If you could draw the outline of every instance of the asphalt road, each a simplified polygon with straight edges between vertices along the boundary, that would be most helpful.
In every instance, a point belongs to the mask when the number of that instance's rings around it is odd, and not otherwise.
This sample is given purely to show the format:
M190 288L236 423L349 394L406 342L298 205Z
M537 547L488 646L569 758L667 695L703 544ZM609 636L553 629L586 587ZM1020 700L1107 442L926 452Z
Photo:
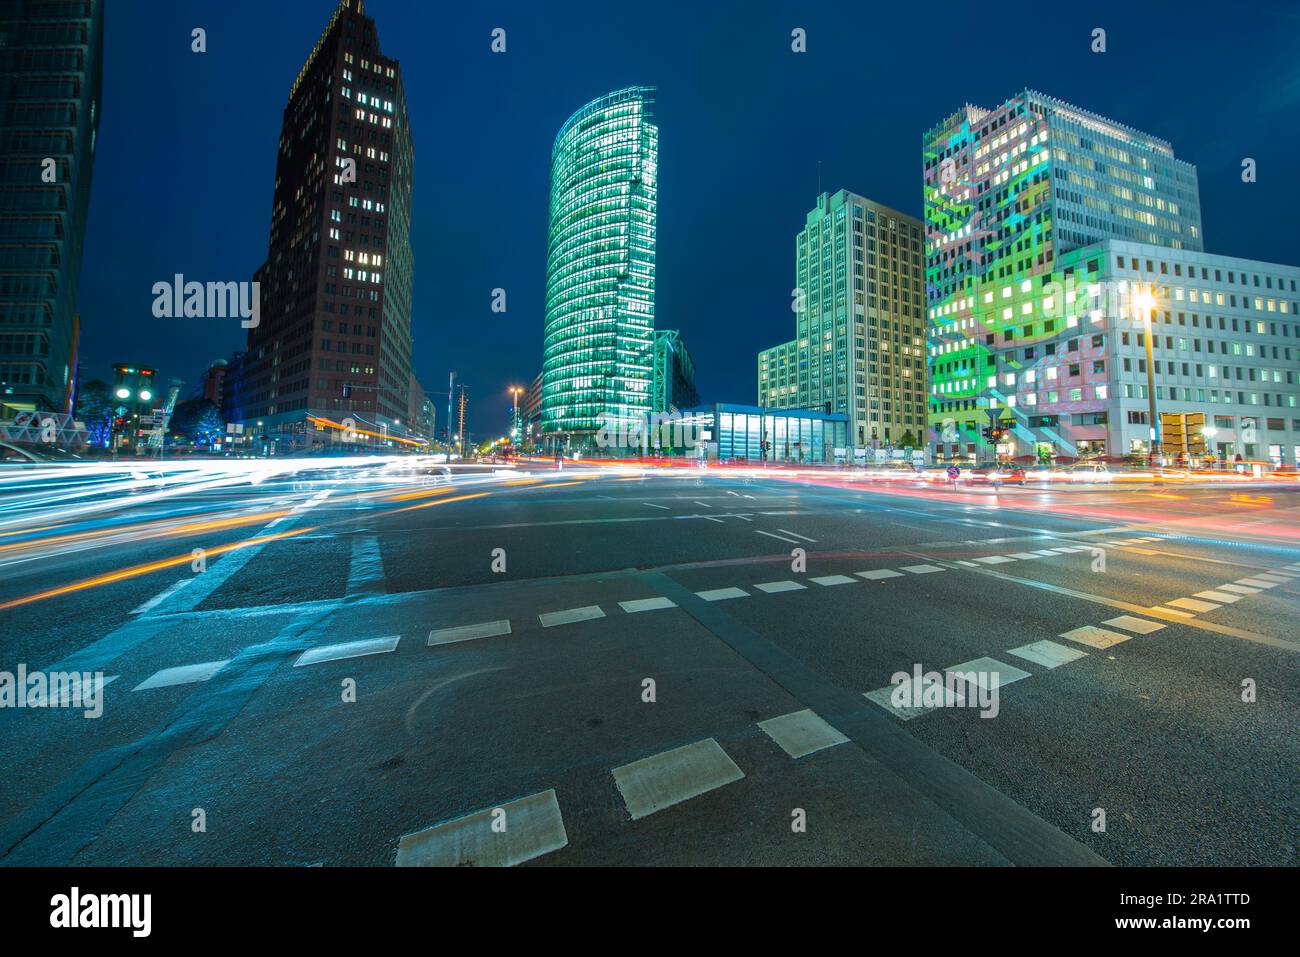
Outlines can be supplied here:
M443 478L357 469L134 502L87 517L57 513L0 528L0 670L100 672L108 681L99 718L74 708L0 708L0 864L865 864L1295 865L1300 759L1300 502L1296 486L962 490L858 484L841 475L758 475L722 470L638 473L572 468ZM998 694L992 700L966 681L943 707L904 709L890 701L892 675L956 667Z

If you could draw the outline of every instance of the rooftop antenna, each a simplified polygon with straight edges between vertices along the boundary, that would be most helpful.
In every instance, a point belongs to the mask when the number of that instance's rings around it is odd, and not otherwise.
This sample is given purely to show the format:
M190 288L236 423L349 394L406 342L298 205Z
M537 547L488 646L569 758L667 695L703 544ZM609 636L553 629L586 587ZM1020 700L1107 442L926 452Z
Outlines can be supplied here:
M820 159L817 161L818 183L817 195L820 199L822 192L822 163Z

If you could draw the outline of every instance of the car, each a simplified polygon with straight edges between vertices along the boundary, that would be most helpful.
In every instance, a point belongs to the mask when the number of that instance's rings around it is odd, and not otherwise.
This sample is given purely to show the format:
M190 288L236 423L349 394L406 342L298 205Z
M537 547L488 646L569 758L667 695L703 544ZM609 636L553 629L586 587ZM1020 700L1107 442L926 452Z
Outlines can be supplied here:
M1012 484L1024 486L1026 479L1025 469L1015 466L981 465L962 471L959 480L971 484L984 484L994 486Z
M1064 468L1060 473L1067 481L1084 483L1099 482L1108 482L1113 480L1114 474L1103 463L1081 463Z

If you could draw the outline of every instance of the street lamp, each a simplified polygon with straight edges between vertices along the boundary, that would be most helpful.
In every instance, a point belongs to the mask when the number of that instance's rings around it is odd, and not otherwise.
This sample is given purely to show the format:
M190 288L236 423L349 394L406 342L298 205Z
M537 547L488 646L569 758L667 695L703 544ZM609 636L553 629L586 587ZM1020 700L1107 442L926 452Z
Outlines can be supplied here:
M1135 297L1135 309L1143 321L1149 406L1149 433L1148 454L1149 466L1154 468L1160 448L1160 422L1157 412L1152 349L1152 326L1155 310L1155 299L1148 284L1140 288Z
M519 411L518 400L523 388L515 386L508 389L513 397L514 407L512 423L511 438L517 443L519 436Z

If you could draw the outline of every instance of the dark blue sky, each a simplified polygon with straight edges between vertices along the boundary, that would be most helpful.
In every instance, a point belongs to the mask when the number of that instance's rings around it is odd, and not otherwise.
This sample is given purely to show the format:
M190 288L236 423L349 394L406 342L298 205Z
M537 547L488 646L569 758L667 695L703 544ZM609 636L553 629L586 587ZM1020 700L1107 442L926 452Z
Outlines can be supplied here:
M816 196L818 159L825 189L847 188L919 217L921 132L965 102L991 107L1028 86L1170 140L1178 156L1198 165L1207 248L1212 252L1299 264L1300 4L1246 2L996 3L547 2L448 4L427 0L367 0L386 53L401 59L416 151L413 224L415 365L430 394L443 390L452 367L471 388L471 428L480 434L506 426L509 384L525 384L540 370L550 148L557 128L573 110L599 93L640 82L659 86L660 169L656 326L681 329L697 365L704 400L754 402L756 351L792 336L793 240ZM243 346L237 320L154 319L150 286L179 272L199 281L247 280L265 257L278 133L289 86L331 14L332 0L114 0L108 7L104 104L80 297L83 375L102 376L116 359L153 364L192 387L207 362ZM1242 184L1239 164L1247 155L1258 160L1258 183ZM508 53L489 53L490 30L507 29ZM207 29L208 53L190 53L190 30ZM790 52L790 31L807 29L808 53ZM1092 28L1106 28L1108 53L1090 52ZM508 313L489 311L493 287L507 290Z

